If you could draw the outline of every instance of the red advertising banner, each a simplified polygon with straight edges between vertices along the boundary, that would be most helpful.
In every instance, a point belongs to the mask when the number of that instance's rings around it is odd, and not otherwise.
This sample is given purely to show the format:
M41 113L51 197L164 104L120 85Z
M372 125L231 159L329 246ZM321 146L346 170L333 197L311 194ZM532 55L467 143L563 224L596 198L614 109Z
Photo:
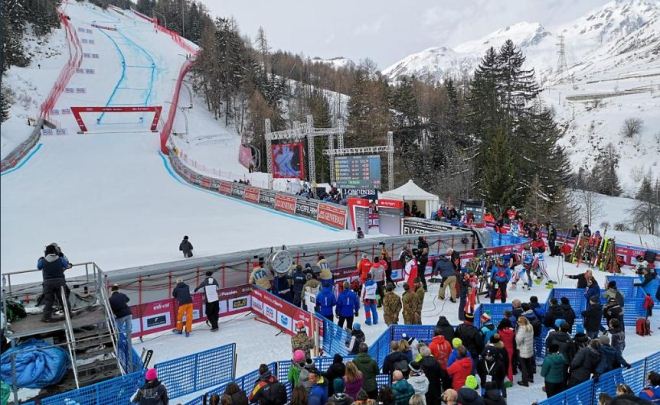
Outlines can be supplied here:
M321 222L326 224L340 229L344 229L346 225L346 210L341 208L326 204L322 203L318 205L317 217L317 221Z
M283 144L275 144L271 146L272 162L272 172L273 178L294 178L305 179L303 144L301 143L287 143Z
M403 209L404 207L404 201L400 200L379 199L377 202L377 206L380 207L390 208Z
M281 194L277 193L275 197L275 203L274 208L277 210L289 213L294 215L296 211L296 206L297 198L293 196Z
M221 194L230 195L232 194L232 183L227 181L220 181L220 186L219 184L218 190Z
M204 177L203 177L200 182L200 185L205 188L208 189L211 187L211 182L210 178Z
M252 310L256 315L277 327L283 331L291 335L295 335L295 324L299 321L303 321L307 330L311 331L311 319L312 315L308 312L301 309L271 294L266 291L254 288L250 294Z
M260 193L260 189L255 187L245 187L244 190L243 199L247 201L259 204Z

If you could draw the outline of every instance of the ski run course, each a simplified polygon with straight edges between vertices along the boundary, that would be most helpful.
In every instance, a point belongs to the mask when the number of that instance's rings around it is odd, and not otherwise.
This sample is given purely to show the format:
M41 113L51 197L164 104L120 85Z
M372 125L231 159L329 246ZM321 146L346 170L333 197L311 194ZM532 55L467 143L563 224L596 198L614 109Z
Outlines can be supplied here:
M185 182L171 169L168 159L159 153L159 135L148 131L152 113L90 114L82 115L90 131L84 135L76 134L77 125L71 114L55 116L61 127L67 129L67 136L42 136L40 142L15 170L3 173L1 180L1 267L3 273L34 268L46 244L55 241L61 245L73 264L93 260L105 271L121 268L182 259L177 246L184 235L189 235L197 257L275 245L315 242L354 238L352 232L335 230L312 221L241 202L200 189ZM83 52L95 57L83 58L82 69L94 69L95 74L74 74L67 87L85 89L84 93L63 93L55 108L60 110L75 106L136 105L163 105L163 118L167 114L177 75L187 56L167 35L154 30L153 25L127 12L104 11L88 3L69 2L64 9L83 42ZM230 153L223 155L233 170L237 166L239 140L230 139ZM13 282L39 281L36 272L31 278L12 277ZM91 24L117 29L103 31ZM213 126L212 118L207 116L203 122Z

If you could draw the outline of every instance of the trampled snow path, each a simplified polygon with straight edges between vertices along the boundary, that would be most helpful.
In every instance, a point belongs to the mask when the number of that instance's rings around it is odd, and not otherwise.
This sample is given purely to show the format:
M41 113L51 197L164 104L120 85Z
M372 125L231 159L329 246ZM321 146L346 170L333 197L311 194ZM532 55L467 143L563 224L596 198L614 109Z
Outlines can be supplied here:
M266 325L253 319L253 315L237 315L221 321L219 333L212 333L204 323L194 325L192 335L188 338L167 332L153 337L146 337L144 343L133 343L138 351L142 349L153 349L155 362L176 358L231 342L236 342L238 355L237 376L258 368L259 364L289 359L291 355L289 335L277 335L278 329ZM646 337L636 335L633 327L626 327L626 348L623 357L630 363L641 359L657 351L660 346L660 318L657 314L652 320L653 335ZM421 322L426 325L435 325L439 316L444 315L452 325L459 325L457 314L458 304L452 304L449 300L442 301L437 298L439 285L428 283L429 289L425 297ZM542 390L543 383L538 367L535 383L526 388L516 385L508 390L509 404L528 403L545 399L545 394ZM576 281L561 277L562 271L560 259L547 258L550 277L555 280L559 277L558 288L575 288ZM360 322L369 344L378 338L386 328L382 318L382 310L379 308L380 324L370 326L364 325L364 308L355 322ZM543 302L550 291L543 286L534 286L531 291L509 290L508 303L516 297L527 303L530 296L535 295ZM575 274L585 271L586 267L582 264L579 268L572 264L564 263L564 275ZM596 271L595 276L602 288L607 273ZM516 382L521 378L519 374L513 377ZM259 339L243 339L249 337L259 336ZM402 288L398 287L397 293L402 294ZM180 345L183 340L186 345Z

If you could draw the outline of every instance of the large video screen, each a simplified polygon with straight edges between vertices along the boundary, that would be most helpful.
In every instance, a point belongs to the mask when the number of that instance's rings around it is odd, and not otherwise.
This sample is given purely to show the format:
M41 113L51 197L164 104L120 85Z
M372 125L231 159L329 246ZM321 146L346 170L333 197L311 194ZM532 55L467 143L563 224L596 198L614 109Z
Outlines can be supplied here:
M285 144L278 144L272 145L273 173L272 172L273 178L295 178L304 179L305 177L303 154L303 143L287 143Z
M335 157L334 166L335 178L337 183L340 188L358 188L381 189L381 163L379 155L369 155L367 156L341 156Z

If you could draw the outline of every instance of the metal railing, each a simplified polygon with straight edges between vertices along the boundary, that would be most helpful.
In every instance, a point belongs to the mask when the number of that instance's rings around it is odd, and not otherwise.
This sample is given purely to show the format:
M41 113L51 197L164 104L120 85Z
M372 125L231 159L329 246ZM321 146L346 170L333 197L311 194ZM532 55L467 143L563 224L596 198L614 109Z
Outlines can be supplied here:
M78 376L76 355L75 354L76 349L75 344L75 338L71 321L71 314L70 316L68 301L66 295L66 287L62 286L60 289L61 298L65 316L65 332L67 340L67 345L72 365L73 372L76 385L77 388L80 388Z

